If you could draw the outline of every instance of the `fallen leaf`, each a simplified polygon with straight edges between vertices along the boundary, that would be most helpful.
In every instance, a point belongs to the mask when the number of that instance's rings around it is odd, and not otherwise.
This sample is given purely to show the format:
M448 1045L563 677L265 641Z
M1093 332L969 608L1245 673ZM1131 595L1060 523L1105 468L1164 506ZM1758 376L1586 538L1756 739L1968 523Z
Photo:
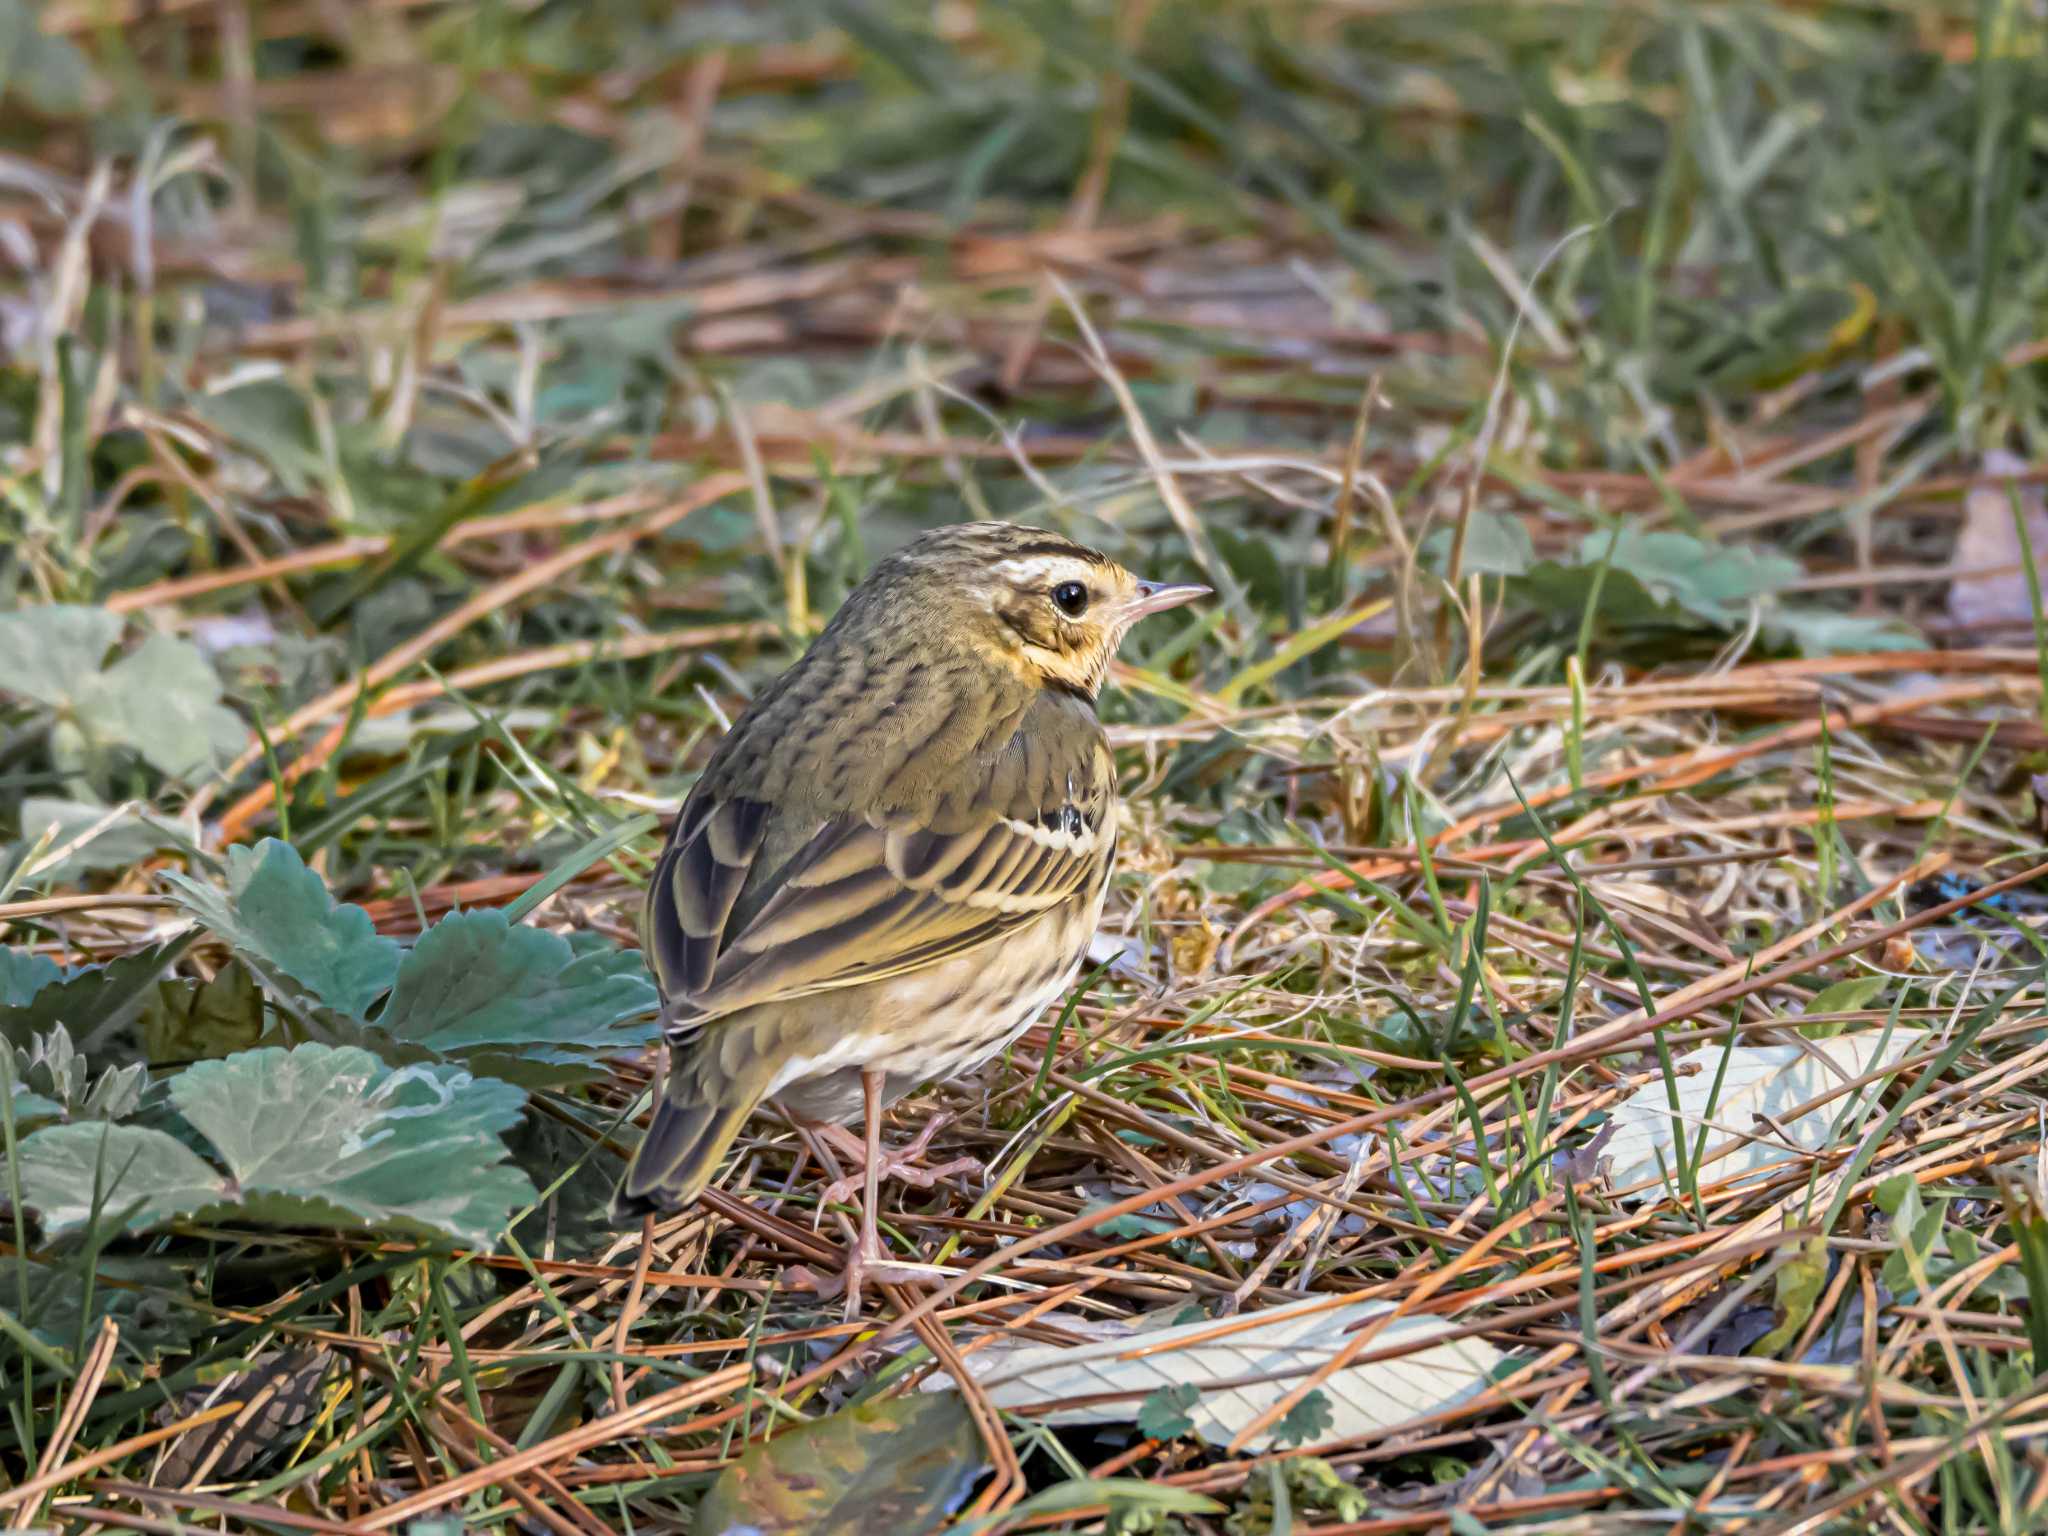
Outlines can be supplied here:
M949 1395L916 1394L868 1401L812 1421L754 1447L725 1469L698 1507L691 1529L703 1536L862 1536L875 1531L893 1536L922 1536L945 1525L984 1470L982 1442L961 1398Z
M1960 626L1982 628L2032 623L2032 603L2013 511L2013 494L2017 493L2038 570L2048 571L2048 498L2041 487L2006 484L1973 488L1965 497L1963 527L1952 552L1951 565L1963 570L2008 566L2015 568L1998 574L1959 577L1952 582L1947 597L1948 613ZM2010 453L1995 450L1986 454L1980 471L1987 476L2017 475L2030 467Z
M1818 1235L1807 1240L1776 1272L1774 1290L1774 1328L1752 1347L1751 1353L1761 1357L1775 1357L1803 1331L1811 1317L1825 1286L1828 1275L1827 1238Z
M282 1445L320 1406L320 1387L336 1357L322 1346L264 1351L221 1384L194 1389L158 1410L157 1423L172 1423L223 1398L239 1398L254 1406L254 1414L218 1419L178 1438L153 1476L157 1486L182 1487L202 1470L210 1480L223 1481L236 1477L265 1453Z
M1673 1063L1686 1161L1691 1162L1700 1148L1700 1131L1706 1127L1701 1183L1718 1184L1820 1147L1848 1102L1845 1094L1799 1116L1793 1110L1874 1069L1896 1062L1912 1051L1922 1038L1919 1031L1877 1029L1784 1046L1708 1046ZM1673 1112L1661 1074L1647 1082L1613 1109L1609 1118L1616 1131L1608 1149L1610 1184L1619 1191L1649 1181L1648 1187L1623 1196L1627 1199L1656 1199L1664 1193L1659 1170L1675 1180L1679 1165L1673 1151ZM1788 1145L1759 1114L1768 1115L1791 1138Z
M1174 976L1183 980L1197 978L1205 974L1213 963L1221 943L1221 932L1197 909L1170 937L1170 949Z
M1163 1389L1196 1387L1200 1395L1174 1394L1200 1439L1222 1446L1346 1345L1359 1325L1392 1309L1392 1303L1377 1301L1331 1307L1323 1297L1223 1320L1209 1319L1082 1346L992 1344L967 1356L969 1367L997 1407L1030 1411L1049 1424L1132 1422L1142 1403ZM1318 1388L1329 1413L1311 1445L1391 1428L1441 1410L1484 1389L1503 1356L1485 1341L1470 1337L1433 1345L1426 1341L1456 1326L1443 1319L1417 1317L1388 1323L1374 1339L1368 1352L1406 1345L1415 1352L1340 1370ZM1287 1439L1275 1425L1246 1442L1250 1452L1269 1450ZM929 1390L950 1389L951 1378L935 1374Z

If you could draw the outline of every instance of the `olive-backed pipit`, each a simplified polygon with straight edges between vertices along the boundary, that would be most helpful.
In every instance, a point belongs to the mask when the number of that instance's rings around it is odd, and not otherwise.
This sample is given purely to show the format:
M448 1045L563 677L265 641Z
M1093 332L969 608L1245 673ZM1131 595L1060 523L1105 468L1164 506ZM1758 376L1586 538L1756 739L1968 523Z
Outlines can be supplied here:
M849 1265L849 1302L857 1307L861 1271L881 1262L875 1210L881 1109L920 1083L965 1072L997 1053L1072 983L1096 928L1111 870L1116 836L1114 771L1094 703L1118 643L1137 619L1206 594L1206 587L1142 582L1107 557L1043 529L983 521L932 531L878 564L803 657L765 689L722 741L683 806L648 891L642 936L662 993L669 1060L665 1091L614 1202L617 1218L678 1206L697 1197L752 1110L771 1098L801 1124L837 1127L865 1112L865 1196L859 1246Z

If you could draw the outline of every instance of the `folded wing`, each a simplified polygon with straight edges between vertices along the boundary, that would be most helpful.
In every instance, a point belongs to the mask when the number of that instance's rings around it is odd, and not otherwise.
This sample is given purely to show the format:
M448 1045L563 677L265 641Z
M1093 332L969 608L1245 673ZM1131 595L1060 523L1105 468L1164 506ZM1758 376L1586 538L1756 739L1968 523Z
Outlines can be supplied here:
M687 804L649 891L645 938L674 1022L688 1027L756 1004L880 980L962 953L1030 923L1102 880L1114 852L1113 785L1106 751L1092 744L1076 772L1038 775L1038 790L1020 795L1015 774L1005 775L1002 795L951 797L940 814L893 813L885 819L839 814L800 829L776 826L775 808L741 797Z

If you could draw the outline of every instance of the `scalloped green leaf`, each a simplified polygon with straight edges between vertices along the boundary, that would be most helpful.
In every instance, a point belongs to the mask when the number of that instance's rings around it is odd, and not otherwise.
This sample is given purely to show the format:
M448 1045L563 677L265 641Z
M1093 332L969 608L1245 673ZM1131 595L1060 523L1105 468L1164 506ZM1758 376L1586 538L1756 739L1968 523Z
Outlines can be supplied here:
M232 1193L227 1181L185 1145L163 1131L123 1124L81 1122L54 1126L32 1133L20 1143L18 1159L24 1197L52 1235L86 1227L93 1221L96 1189L101 1223L120 1215L123 1229L137 1232L224 1203Z
M290 846L276 839L265 839L253 848L230 849L227 891L182 874L167 875L181 905L262 971L286 980L316 1000L352 1017L362 1018L395 981L400 961L400 946L390 938L378 935L367 913L357 905L336 902L320 879Z
M42 989L62 979L63 970L46 957L26 950L9 948L0 950L0 1007L27 1007Z
M115 665L87 680L73 698L79 722L93 739L128 745L159 771L183 779L234 757L249 739L248 727L222 703L222 685L212 665L192 643L164 635L153 635Z
M50 707L62 707L100 673L105 657L120 638L124 626L121 617L104 608L51 603L0 615L0 692L11 692Z
M84 1053L118 1060L135 1053L110 1046L124 1025L140 1011L157 977L188 947L189 940L179 937L106 963L56 972L19 1000L9 997L4 981L0 981L0 1038L23 1048L37 1035L63 1024Z
M36 1131L20 1143L24 1195L53 1234L83 1227L91 1218L97 1173L102 1221L119 1214L125 1230L140 1231L193 1214L265 1224L369 1228L488 1246L536 1192L525 1174L510 1164L502 1133L520 1119L526 1096L514 1086L442 1064L390 1068L367 1050L310 1044L290 1049L264 1048L194 1065L172 1079L169 1098L225 1172L164 1131L124 1125L71 1124Z
M221 679L205 656L190 642L167 635L149 635L132 653L107 666L101 665L123 632L121 617L105 610L60 604L33 607L0 616L0 687L58 711L63 729L60 757L110 746L129 747L166 775L186 778L235 754L247 740L247 726L222 703Z
M533 1185L512 1165L500 1134L520 1120L526 1096L515 1086L444 1064L392 1068L362 1048L308 1045L264 1048L194 1065L173 1080L169 1096L186 1121L215 1148L240 1194L244 1214L271 1222L327 1222L411 1231L487 1245L502 1231L511 1213L534 1198Z
M607 949L580 953L561 935L509 923L502 911L488 910L451 915L425 933L400 964L392 997L375 1024L399 1040L423 1045L441 1055L476 1062L488 1060L500 1075L559 1078L560 1074L531 1073L533 1065L592 1065L598 1057L638 1048L654 1038L657 995L638 954ZM621 1027L644 1015L638 1026Z

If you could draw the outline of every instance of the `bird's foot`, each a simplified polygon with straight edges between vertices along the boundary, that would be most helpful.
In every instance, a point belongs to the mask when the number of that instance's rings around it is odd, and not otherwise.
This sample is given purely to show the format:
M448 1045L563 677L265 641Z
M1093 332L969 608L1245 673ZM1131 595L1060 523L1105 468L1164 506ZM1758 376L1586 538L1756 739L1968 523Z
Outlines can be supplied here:
M864 1253L858 1245L849 1255L844 1267L836 1272L820 1272L803 1265L793 1266L785 1272L785 1279L797 1289L812 1291L824 1299L846 1296L845 1318L850 1322L862 1313L862 1286L872 1284L906 1284L930 1281L936 1272L926 1267L895 1262L879 1249L873 1254Z
M933 1136L943 1127L949 1117L938 1114L902 1149L883 1152L877 1172L878 1181L893 1178L921 1189L930 1189L939 1181L954 1174L979 1170L981 1164L972 1157L960 1157L935 1166L926 1166L922 1160ZM867 1152L864 1142L842 1127L832 1126L824 1133L838 1149L854 1161L854 1170L827 1187L822 1196L825 1202L843 1202L860 1193L864 1188Z

